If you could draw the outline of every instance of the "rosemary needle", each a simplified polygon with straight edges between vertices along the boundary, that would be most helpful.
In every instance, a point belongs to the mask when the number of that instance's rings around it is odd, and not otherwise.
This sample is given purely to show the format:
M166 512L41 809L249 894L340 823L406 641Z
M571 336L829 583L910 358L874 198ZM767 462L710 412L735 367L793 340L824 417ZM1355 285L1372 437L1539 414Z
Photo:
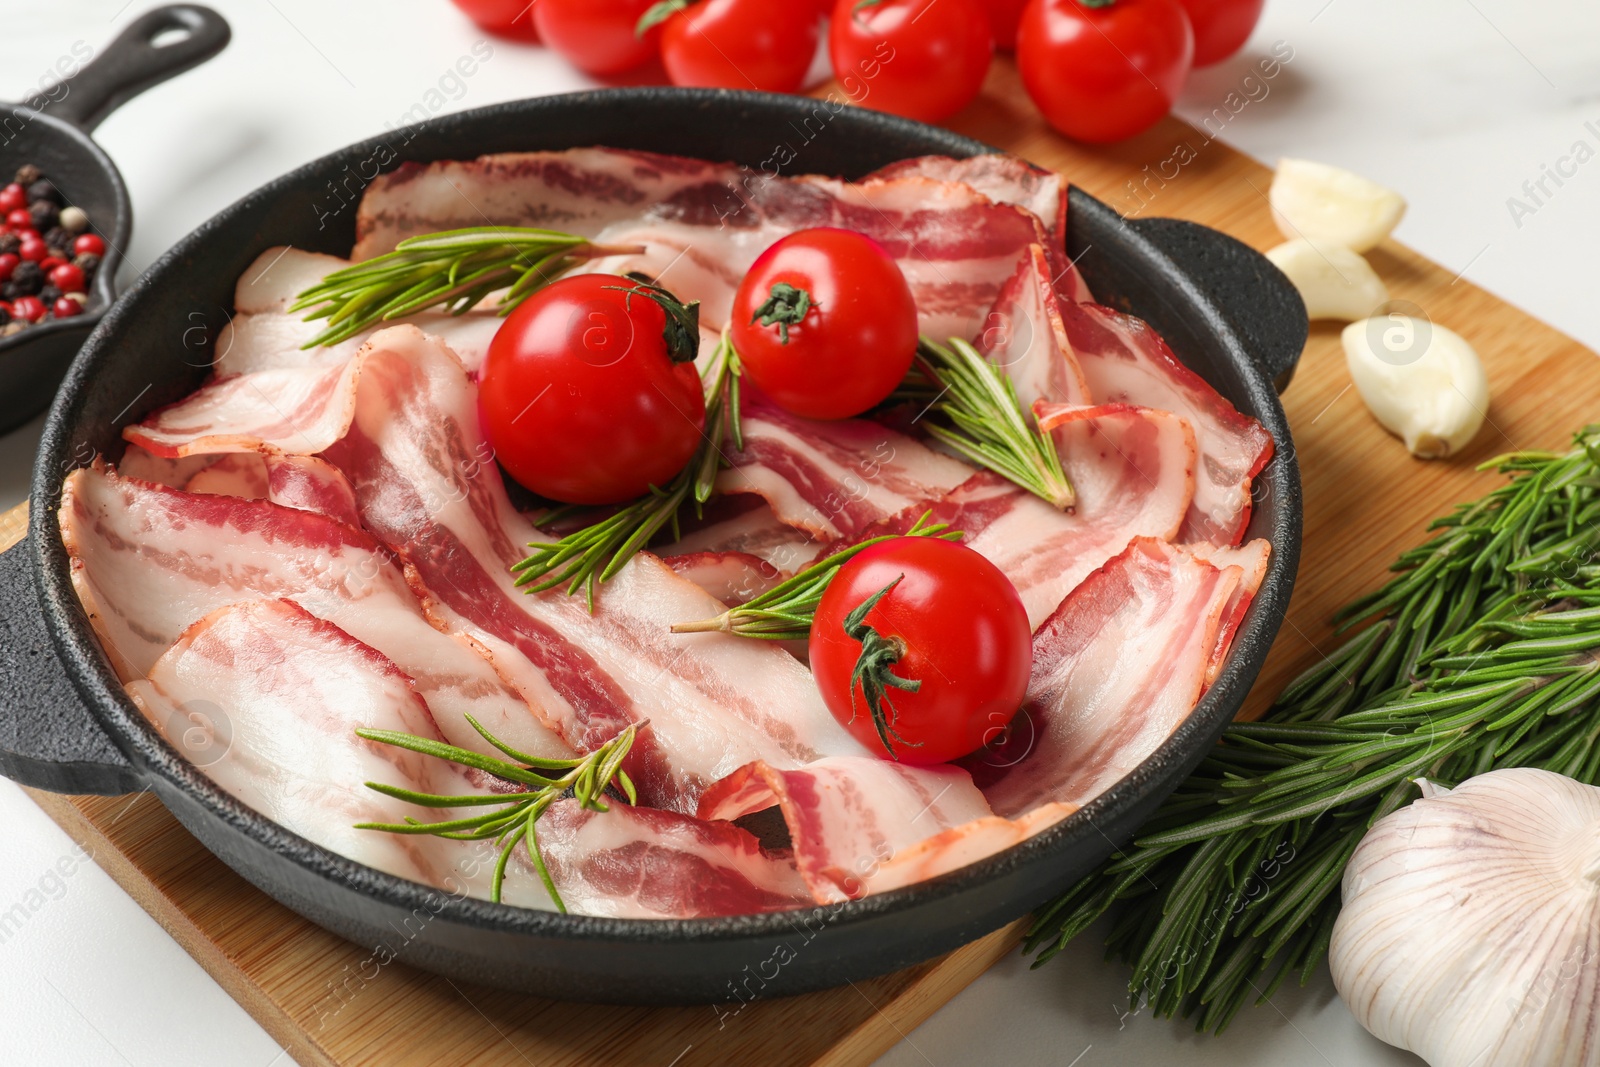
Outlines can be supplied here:
M1037 914L1027 942L1039 966L1107 912L1114 917L1108 950L1133 964L1129 996L1161 1015L1197 1016L1198 1029L1221 1031L1249 1001L1262 1002L1292 973L1304 981L1325 955L1338 910L1340 877L1356 845L1373 822L1414 799L1417 776L1450 784L1497 767L1534 766L1591 783L1600 782L1600 480L1600 426L1578 433L1571 453L1516 453L1485 465L1511 475L1511 481L1431 524L1437 536L1399 557L1395 578L1340 613L1343 629L1365 625L1314 668L1289 684L1260 722L1236 724L1126 848Z
M357 729L357 736L483 771L499 779L526 787L522 792L449 796L424 793L370 781L365 785L384 795L425 807L454 808L496 805L495 811L427 824L408 817L405 823L359 823L355 828L402 834L429 835L452 840L494 840L501 847L491 883L491 901L500 902L506 865L518 844L523 844L555 906L564 914L567 910L548 871L538 845L536 822L550 805L569 792L581 807L600 812L609 810L603 795L614 781L632 805L638 803L634 786L621 765L644 722L634 723L590 753L578 759L550 759L519 752L493 736L468 714L466 719L478 733L515 763L422 737L395 731Z

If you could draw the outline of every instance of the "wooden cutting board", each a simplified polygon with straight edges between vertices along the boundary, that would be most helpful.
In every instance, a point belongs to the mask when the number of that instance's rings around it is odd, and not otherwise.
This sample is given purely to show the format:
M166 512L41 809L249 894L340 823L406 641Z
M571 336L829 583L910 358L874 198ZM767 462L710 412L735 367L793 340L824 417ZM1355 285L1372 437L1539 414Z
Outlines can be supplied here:
M1020 923L940 959L891 976L809 996L755 1004L722 1021L709 1007L653 1009L571 1005L465 986L395 965L355 978L368 952L317 929L252 888L199 846L153 798L72 798L33 793L35 799L303 1065L425 1064L548 1065L650 1064L659 1067L746 1063L770 1066L869 1063L1016 944ZM1287 680L1333 646L1328 619L1334 608L1380 581L1398 551L1422 539L1427 520L1498 482L1474 465L1510 449L1564 448L1572 431L1600 413L1600 368L1590 350L1392 241L1370 256L1393 293L1472 341L1486 361L1493 399L1488 423L1466 455L1444 463L1415 461L1371 419L1350 387L1334 325L1315 325L1299 372L1284 398L1305 482L1305 546L1293 605L1245 715L1256 715ZM1175 119L1131 141L1101 149L1070 144L1046 129L1022 92L1010 61L999 62L982 98L952 123L955 129L1053 168L1127 214L1185 217L1217 227L1263 250L1281 241L1268 216L1268 170ZM20 536L19 509L0 520L0 548Z

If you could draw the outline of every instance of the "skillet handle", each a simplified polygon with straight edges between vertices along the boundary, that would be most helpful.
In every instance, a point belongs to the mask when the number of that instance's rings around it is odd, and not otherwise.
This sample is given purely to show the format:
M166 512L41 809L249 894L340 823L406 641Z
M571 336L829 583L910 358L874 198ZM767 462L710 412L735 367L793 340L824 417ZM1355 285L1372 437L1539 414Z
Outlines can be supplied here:
M1250 356L1266 371L1280 394L1289 386L1308 335L1307 315L1301 297L1287 278L1258 252L1230 236L1183 219L1149 218L1128 221L1141 235L1157 247L1191 277L1202 280L1207 293L1249 343Z
M177 4L156 8L134 19L92 62L62 84L68 93L52 106L52 114L89 132L118 107L140 93L203 62L220 52L231 39L230 25L213 9L193 4ZM170 31L187 32L187 36L160 46L151 43L159 36Z
M56 654L45 627L31 567L30 545L25 541L0 554L0 774L28 786L61 793L115 795L139 791L143 787L133 767L105 733L81 699ZM19 519L16 511L3 517L6 524Z

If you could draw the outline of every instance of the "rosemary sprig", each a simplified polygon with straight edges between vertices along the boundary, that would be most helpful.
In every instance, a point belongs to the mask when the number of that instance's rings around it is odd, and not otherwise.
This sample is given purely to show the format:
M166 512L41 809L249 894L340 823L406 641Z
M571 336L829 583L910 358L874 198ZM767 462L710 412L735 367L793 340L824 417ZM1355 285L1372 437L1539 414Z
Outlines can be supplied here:
M915 369L932 384L936 396L932 406L949 424L930 420L925 429L966 460L996 472L1062 510L1074 506L1075 492L1063 469L1052 435L1039 430L1031 412L1024 411L1009 376L965 341L953 337L945 347L923 337L919 345Z
M959 542L963 533L948 530L948 524L928 522L932 512L924 512L904 535L894 534L871 538L832 554L810 565L766 592L711 618L675 624L670 628L672 633L725 632L745 637L770 640L799 640L808 637L816 609L828 585L841 566L866 548L902 536L924 536Z
M739 416L739 360L725 332L702 378L706 392L705 426L701 442L692 460L664 487L651 487L651 491L600 520L554 541L529 543L530 555L512 567L517 583L531 593L567 585L569 594L582 588L592 609L596 585L610 578L662 529L670 526L676 539L681 508L692 501L697 511L709 499L723 458L722 441L731 439L735 449L743 447Z
M1487 465L1513 476L1508 483L1432 524L1437 536L1400 556L1393 580L1341 612L1343 628L1368 624L1286 689L1260 722L1235 724L1192 776L1164 804L1135 841L1038 914L1027 942L1042 964L1108 911L1115 915L1108 951L1134 964L1129 996L1159 1014L1198 1015L1198 1029L1221 1031L1248 1001L1264 1002L1291 972L1305 980L1325 955L1338 910L1340 875L1370 824L1413 799L1415 777L1449 784L1496 767L1535 766L1592 783L1600 782L1600 475L1600 426L1578 433L1573 452L1513 454Z
M293 312L309 310L306 320L327 319L328 326L301 347L337 344L379 323L440 305L460 316L495 291L506 290L497 309L502 316L582 259L638 250L594 245L582 237L543 229L514 227L475 227L422 235L402 240L392 252L337 270L299 294L289 310Z
M591 753L576 759L549 759L523 753L503 743L468 715L467 720L482 737L516 763L395 730L357 729L357 736L486 772L499 779L526 787L522 792L449 796L424 793L370 781L365 785L381 794L425 807L442 808L497 806L495 811L428 824L408 817L404 823L359 823L355 828L402 834L424 834L452 840L494 840L501 849L491 882L491 901L500 902L506 866L517 845L522 843L553 902L563 914L567 910L544 862L537 840L536 821L556 801L569 793L582 807L601 812L609 810L604 798L613 781L632 805L638 803L634 786L621 765L645 721L630 725Z

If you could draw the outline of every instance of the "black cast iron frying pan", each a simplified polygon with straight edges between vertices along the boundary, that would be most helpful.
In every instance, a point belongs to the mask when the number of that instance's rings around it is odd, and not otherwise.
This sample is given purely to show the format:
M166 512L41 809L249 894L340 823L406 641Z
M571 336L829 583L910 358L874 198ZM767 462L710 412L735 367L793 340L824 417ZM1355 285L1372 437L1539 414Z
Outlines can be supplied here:
M0 434L29 420L48 405L75 352L115 298L115 275L131 235L132 215L128 194L117 167L89 135L111 112L140 93L203 62L220 52L230 40L230 27L217 12L199 5L182 4L159 7L137 17L85 67L22 104L0 104L0 183L8 182L17 168L26 162L38 165L70 202L84 209L107 246L85 312L68 319L50 320L0 340Z
M903 157L932 153L967 156L987 147L950 132L851 107L835 113L813 100L735 92L651 88L595 92L507 103L435 120L402 144L398 135L357 144L275 180L206 223L155 263L106 316L73 364L48 420L34 481L30 538L0 558L0 770L20 781L58 791L113 794L149 788L212 851L256 885L294 910L362 945L386 945L407 962L457 978L574 999L620 1002L718 1002L739 996L788 994L843 983L929 959L1020 917L1083 874L1129 836L1199 760L1244 701L1286 609L1298 562L1302 502L1293 447L1273 385L1290 374L1307 334L1306 311L1285 278L1251 249L1213 230L1172 219L1130 220L1074 188L1068 246L1097 294L1150 320L1189 364L1274 434L1278 455L1260 477L1250 534L1272 540L1272 562L1220 678L1187 722L1144 764L1088 807L1023 845L931 881L838 906L766 915L677 921L618 920L537 912L448 895L372 870L321 849L231 799L159 737L124 697L75 599L55 521L62 476L97 455L120 456L120 426L195 389L205 372L206 353L180 343L202 323L214 338L231 306L234 281L261 250L279 243L344 255L353 243L353 208L329 216L328 188L380 158L428 160L600 144L762 164L780 140L794 142L794 169L856 177ZM765 973L781 944L789 947L775 976Z

